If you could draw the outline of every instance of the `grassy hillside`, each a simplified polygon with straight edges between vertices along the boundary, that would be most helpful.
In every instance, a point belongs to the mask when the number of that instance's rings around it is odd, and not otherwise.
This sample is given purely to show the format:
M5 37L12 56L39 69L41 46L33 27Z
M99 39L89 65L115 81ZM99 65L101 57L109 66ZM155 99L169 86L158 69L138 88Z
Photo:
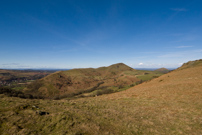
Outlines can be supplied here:
M117 63L119 64L115 64L108 67L102 67L95 69L91 68L83 69L76 69L65 71L63 71L57 72L37 81L36 81L29 85L25 91L26 92L34 95L34 94L42 95L45 97L43 98L59 99L67 97L78 97L95 96L124 90L141 82L144 81L151 79L154 75L152 71L150 71L150 74L143 74L146 72L142 71L138 71L122 63ZM156 73L155 72L156 76L160 76L162 74L160 73ZM145 76L143 77L141 79L141 76Z
M194 61L190 61L186 63L184 63L179 69L178 67L179 70L183 69L190 68L198 66L202 66L202 59Z
M153 134L167 134L171 135L182 134L188 134L197 135L202 134L202 128L201 130L202 120L202 66L194 66L180 70L176 70L152 80L133 87L127 90L116 93L94 97L80 98L68 100L67 99L59 100L51 100L23 99L4 96L6 95L0 95L0 134L4 135L9 134L31 134L36 135L40 134L55 135L124 135L145 134L143 135Z

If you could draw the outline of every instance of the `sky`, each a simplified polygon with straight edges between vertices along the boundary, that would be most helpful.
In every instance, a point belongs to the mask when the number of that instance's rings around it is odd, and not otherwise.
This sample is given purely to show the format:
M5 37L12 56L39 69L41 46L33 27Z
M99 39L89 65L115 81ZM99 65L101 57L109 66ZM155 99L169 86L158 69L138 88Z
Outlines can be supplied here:
M74 68L82 68L108 66L117 63L123 63L135 68L159 68L163 67L170 68L175 68L180 66L184 63L193 60L202 59L202 0L0 0L0 68L61 68L65 69Z

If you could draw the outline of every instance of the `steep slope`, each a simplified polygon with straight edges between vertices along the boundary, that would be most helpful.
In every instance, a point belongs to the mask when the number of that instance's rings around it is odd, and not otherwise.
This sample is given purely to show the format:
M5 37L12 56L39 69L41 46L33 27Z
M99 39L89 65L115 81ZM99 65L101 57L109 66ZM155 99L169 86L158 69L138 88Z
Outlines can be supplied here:
M159 93L160 94L164 92L168 92L169 93L163 95L167 96L168 95L173 95L177 93L175 92L183 92L181 93L183 96L184 92L190 92L191 94L192 89L197 89L202 92L201 89L199 89L202 84L202 80L201 82L202 76L202 61L200 60L195 60L197 61L192 61L192 66L188 67L186 66L186 69L184 65L189 65L191 63L190 62L183 64L183 66L167 74L161 76L150 81L151 82L146 82L142 84L129 89L126 91L120 93L126 93L130 94L127 96L132 96L130 92L138 94L138 96L144 96L145 98L145 95L153 97L159 97Z
M79 95L83 93L95 91L95 90L103 88L105 89L108 87L117 87L114 89L119 89L126 86L131 85L140 80L138 79L137 79L135 75L126 75L122 72L128 71L129 72L135 72L135 70L122 63L117 63L119 64L115 64L108 67L103 67L96 69L91 68L85 69L76 69L65 71L63 71L57 72L48 76L29 85L25 91L29 93L42 95L46 98L52 98L71 97L77 95Z
M186 63L185 63L179 68L177 69L179 70L189 68L200 66L202 66L202 59L199 60L191 61L190 61Z
M187 134L198 135L202 134L202 128L201 130L202 120L202 66L193 66L185 69L173 71L160 77L133 87L125 91L96 97L92 97L69 100L31 100L16 98L5 97L4 95L0 95L0 134L56 134L63 135L61 134L74 135L78 134L87 135L110 135L108 134L120 135L124 134L127 135L142 134L146 135L151 134L167 134L171 135L182 134Z
M125 108L128 109L127 113L131 113L130 107L138 111L135 111L136 117L142 118L138 125L141 125L142 131L145 134L198 134L202 134L202 129L200 128L202 123L202 63L201 59L196 61L194 61L183 64L183 66L176 70L145 83L141 84L122 92L116 93L112 95L107 95L103 98L114 100L120 100L123 102L127 101L127 105L135 102L135 107L130 105ZM134 119L132 121L136 123ZM126 122L127 117L124 121Z

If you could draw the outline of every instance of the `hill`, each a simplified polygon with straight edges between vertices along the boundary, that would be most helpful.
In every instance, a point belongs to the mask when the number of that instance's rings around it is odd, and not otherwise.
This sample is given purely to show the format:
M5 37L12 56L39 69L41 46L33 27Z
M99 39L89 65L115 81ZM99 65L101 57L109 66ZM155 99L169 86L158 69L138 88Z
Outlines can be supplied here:
M202 59L198 60L192 61L190 61L186 63L184 63L180 68L179 66L178 70L189 68L192 68L193 66L193 68L198 66L202 66Z
M83 94L84 97L84 93L89 93L94 91L97 90L97 93L92 94L91 96L94 95L99 94L99 89L102 93L106 93L116 91L128 86L133 85L137 82L141 80L135 77L135 75L126 74L123 72L129 72L131 73L136 71L136 70L122 63L117 63L119 64L115 64L108 67L102 67L95 69L91 68L83 69L74 69L66 71L60 71L53 74L47 76L29 85L25 91L25 92L33 94L43 95L46 98L57 98L70 97L79 95Z
M168 69L164 68L160 68L155 70L154 71L162 73L168 73L170 71Z
M202 125L202 81L202 66L198 64L195 66L189 67L182 69L173 71L152 80L133 87L127 90L111 94L94 97L81 98L68 100L67 99L57 100L37 100L23 99L1 95L0 102L0 134L36 134L79 135L118 135L125 134L127 135L142 134L146 135L151 134L169 134L173 135L178 134L191 134L195 135L202 134L201 123Z

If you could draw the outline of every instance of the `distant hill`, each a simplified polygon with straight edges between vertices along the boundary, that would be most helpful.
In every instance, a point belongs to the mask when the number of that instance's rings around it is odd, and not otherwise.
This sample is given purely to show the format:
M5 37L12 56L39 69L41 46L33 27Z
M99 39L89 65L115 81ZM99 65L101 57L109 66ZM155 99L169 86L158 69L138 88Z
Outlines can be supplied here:
M97 90L101 89L102 90L111 91L115 90L120 89L126 86L129 86L141 80L134 75L136 74L130 74L131 73L136 71L136 70L122 63L117 63L119 64L115 64L108 67L101 67L96 69L92 68L80 69L74 69L66 71L60 71L47 76L29 85L28 86L25 90L25 92L42 95L46 98L53 98L70 97L83 94L84 93L88 93ZM125 74L124 72L130 73L129 74ZM109 89L110 86L110 90Z
M161 68L154 70L155 71L163 73L168 73L170 71L168 69L164 68Z

